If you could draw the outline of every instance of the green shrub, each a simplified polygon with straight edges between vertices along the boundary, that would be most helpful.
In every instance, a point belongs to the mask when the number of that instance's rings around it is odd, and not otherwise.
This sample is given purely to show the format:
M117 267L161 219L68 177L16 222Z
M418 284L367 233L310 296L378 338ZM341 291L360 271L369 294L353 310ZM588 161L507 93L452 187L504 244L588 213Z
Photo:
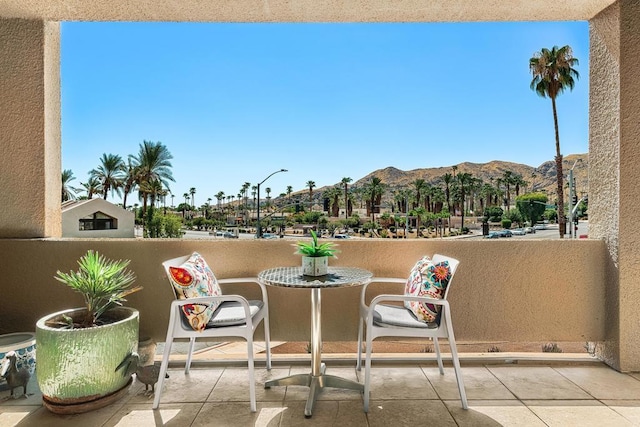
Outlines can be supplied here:
M503 218L501 221L502 227L506 229L509 229L511 226L512 222L511 220L507 218Z

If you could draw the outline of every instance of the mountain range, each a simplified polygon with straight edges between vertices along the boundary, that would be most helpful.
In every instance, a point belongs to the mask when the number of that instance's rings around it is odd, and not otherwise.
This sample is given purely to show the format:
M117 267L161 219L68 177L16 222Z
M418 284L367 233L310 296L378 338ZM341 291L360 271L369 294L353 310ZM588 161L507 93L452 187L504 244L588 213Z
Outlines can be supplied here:
M453 175L455 166L455 173L469 173L473 176L495 186L497 179L502 177L506 171L510 171L514 175L520 175L527 184L520 193L536 191L546 192L551 200L556 193L556 170L555 161L551 160L543 163L536 167L518 163L495 160L487 163L479 163L465 162L447 167L423 168L404 171L391 166L376 170L349 184L350 188L361 188L376 177L391 190L402 188L412 188L412 183L419 179L423 179L432 186L443 186L442 176L448 173ZM565 187L568 181L567 177L572 167L578 196L588 192L588 153L563 156L563 173L565 177ZM326 186L313 189L314 201L321 198L323 191L333 186ZM307 190L294 193L303 195ZM343 187L338 181L335 186ZM566 188L564 194L568 194Z

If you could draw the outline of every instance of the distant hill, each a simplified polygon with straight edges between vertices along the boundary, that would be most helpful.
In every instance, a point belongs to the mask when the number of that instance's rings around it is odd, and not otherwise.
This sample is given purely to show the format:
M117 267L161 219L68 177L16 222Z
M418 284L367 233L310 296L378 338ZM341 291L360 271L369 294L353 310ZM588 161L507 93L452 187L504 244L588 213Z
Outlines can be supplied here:
M391 166L374 171L349 185L350 188L359 188L370 182L373 177L377 177L392 190L409 187L418 179L423 179L432 186L442 186L442 176L448 173L453 174L453 166L457 167L456 173L466 172L490 184L502 176L506 171L510 171L515 175L520 175L528 184L520 193L546 190L551 199L556 193L556 169L554 161L547 161L537 167L516 163L495 160L487 163L478 163L466 162L448 167L424 168L405 171ZM588 192L588 154L573 154L565 156L563 160L563 171L566 187L569 170L573 167L577 188L578 195ZM323 191L333 186L313 188L314 201L321 201ZM293 195L307 195L309 190L300 190ZM334 186L341 186L338 181Z

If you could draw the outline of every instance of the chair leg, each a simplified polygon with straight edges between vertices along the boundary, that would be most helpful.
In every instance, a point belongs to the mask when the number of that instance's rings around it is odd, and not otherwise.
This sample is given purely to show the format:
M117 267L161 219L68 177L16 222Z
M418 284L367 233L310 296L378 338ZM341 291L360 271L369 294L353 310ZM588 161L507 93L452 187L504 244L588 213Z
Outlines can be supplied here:
M254 364L254 356L253 341L250 339L247 340L248 364L249 383L250 401L250 408L251 412L256 412L257 408L256 401L256 389L255 385Z
M264 331L266 351L266 369L270 371L272 367L271 360L270 337L270 328L268 316L266 316L263 320Z
M442 361L441 352L438 339L439 338L435 337L433 339L435 351L436 351L437 361L439 369L440 375L444 375L443 363Z
M462 377L460 364L457 351L457 347L455 341L452 328L449 320L447 325L448 329L448 339L451 350L452 360L457 381L460 396L463 409L468 409L468 405L464 386L464 382Z
M190 367L191 365L192 357L195 345L196 338L190 338L189 350L188 351L187 358L185 366L185 374L189 374Z
M153 404L152 409L157 409L159 406L164 381L168 367L171 350L173 340L174 339L170 338L165 342L165 346L163 354L158 381L154 388L155 390L155 395Z
M358 336L358 340L357 359L356 369L357 371L361 371L362 361L361 362L362 356L362 347L363 329L364 320L361 316L359 322Z
M364 392L363 398L364 400L364 412L367 413L369 409L370 391L370 384L371 364L372 342L371 338L369 335L370 331L367 331L366 345L365 366Z

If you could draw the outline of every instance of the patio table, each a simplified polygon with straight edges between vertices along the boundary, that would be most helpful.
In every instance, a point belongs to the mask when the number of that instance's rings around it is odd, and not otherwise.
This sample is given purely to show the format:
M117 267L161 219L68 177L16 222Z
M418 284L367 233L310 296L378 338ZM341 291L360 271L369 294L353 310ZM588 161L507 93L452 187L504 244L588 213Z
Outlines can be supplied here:
M259 273L258 278L264 285L281 287L311 289L311 373L294 375L265 382L265 388L276 386L303 385L310 388L309 395L305 408L305 417L311 417L317 397L325 387L340 388L364 391L364 384L336 376L325 374L326 366L321 360L322 339L321 334L321 290L325 288L336 288L365 285L372 279L372 272L363 269L348 267L329 267L327 275L314 277L302 275L302 267L279 267L266 270Z

